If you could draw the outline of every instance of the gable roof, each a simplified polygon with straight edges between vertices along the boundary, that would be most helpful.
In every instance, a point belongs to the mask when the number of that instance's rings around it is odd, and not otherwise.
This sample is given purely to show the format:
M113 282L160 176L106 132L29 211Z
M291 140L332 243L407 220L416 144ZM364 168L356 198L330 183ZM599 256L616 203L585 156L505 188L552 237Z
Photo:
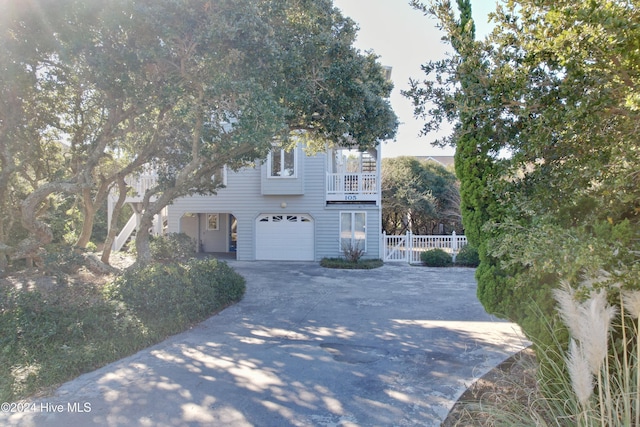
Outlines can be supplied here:
M449 167L454 165L454 156L416 156L414 157L420 161L431 161L436 162L444 166L445 167Z

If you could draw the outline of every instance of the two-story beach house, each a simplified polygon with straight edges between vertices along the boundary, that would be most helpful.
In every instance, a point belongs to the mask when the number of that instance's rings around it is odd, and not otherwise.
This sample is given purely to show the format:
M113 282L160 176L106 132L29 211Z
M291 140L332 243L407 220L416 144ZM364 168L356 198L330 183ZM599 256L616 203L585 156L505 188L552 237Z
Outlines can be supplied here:
M317 261L324 257L341 257L345 246L364 248L364 258L380 258L381 202L380 180L381 162L379 148L363 152L353 149L331 149L315 155L308 155L299 147L289 151L276 149L263 161L238 171L224 170L214 178L223 180L224 188L220 188L215 195L203 196L197 195L179 198L166 208L162 218L158 219L154 233L185 233L193 238L198 252L235 254L238 260L284 260ZM153 177L143 176L129 181L139 195L131 196L126 200L134 206ZM133 216L115 243L116 251L135 227Z

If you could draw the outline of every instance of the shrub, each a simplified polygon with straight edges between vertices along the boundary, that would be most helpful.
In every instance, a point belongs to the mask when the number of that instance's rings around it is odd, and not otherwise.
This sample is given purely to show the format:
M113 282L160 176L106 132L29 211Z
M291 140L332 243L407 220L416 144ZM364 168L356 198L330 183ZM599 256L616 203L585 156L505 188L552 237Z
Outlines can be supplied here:
M455 264L462 266L475 267L479 265L480 261L478 252L476 248L470 245L466 245L462 248L461 248L456 257Z
M51 244L46 246L43 258L43 270L45 274L55 276L62 282L66 281L67 277L76 273L83 267L85 262L82 253L86 250L65 244Z
M342 251L344 256L347 261L353 263L357 263L364 254L364 248L361 248L357 242L354 246L353 242L343 244Z
M607 290L603 286L606 282L603 277L587 279L577 287L573 287L566 282L552 292L556 303L557 317L550 318L541 311L537 311L548 330L551 344L535 342L536 354L539 362L537 386L540 393L538 397L521 402L509 402L509 396L504 396L509 403L502 408L485 407L485 411L494 413L500 419L490 425L536 425L589 427L594 426L640 426L640 340L638 319L640 315L640 290L621 290L617 285Z
M104 289L108 297L121 302L145 323L157 324L159 335L168 335L178 332L189 324L202 320L216 311L242 298L245 288L245 281L226 264L214 259L200 260L192 259L187 264L171 263L164 264L154 263L142 268L132 268L119 277Z
M433 249L426 251L421 254L421 260L426 266L433 267L443 267L448 266L452 264L452 257L447 253L441 249Z
M77 288L61 286L53 292L41 293L37 291L15 290L0 290L0 400L9 401L25 397L43 388L66 381L78 375L130 354L156 342L150 341L140 322L115 303L104 300L95 295L95 300L89 303L79 296Z
M204 301L205 307L204 316L211 314L212 310L221 308L240 300L244 294L245 288L245 282L243 277L238 274L230 267L225 263L212 258L208 260L193 260L189 262L187 278L195 288L196 297Z
M382 260L378 259L368 259L362 260L356 263L347 260L342 258L323 258L320 262L321 266L326 268L347 269L372 269L380 267L384 264Z
M150 249L152 257L154 260L162 262L174 262L185 261L195 256L195 244L194 240L184 233L170 233L165 236L152 237L150 241Z
M245 289L244 280L227 265L216 260L193 260L184 264L153 264L146 268L132 269L102 288L78 283L71 286L56 284L54 288L37 291L0 286L0 401L10 401L26 397L42 389L68 380L78 375L134 353L171 335L183 331L186 327L211 315L229 304L242 298Z

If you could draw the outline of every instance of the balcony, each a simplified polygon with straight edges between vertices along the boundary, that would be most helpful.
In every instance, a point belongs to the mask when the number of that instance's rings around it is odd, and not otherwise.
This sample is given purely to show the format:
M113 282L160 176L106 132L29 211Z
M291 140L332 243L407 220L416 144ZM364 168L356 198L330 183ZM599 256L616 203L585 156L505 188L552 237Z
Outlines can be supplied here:
M147 174L136 175L132 175L125 178L125 181L130 188L129 194L126 199L126 202L141 202L147 190L153 188L157 185L158 177L155 173L145 173Z
M326 182L326 202L339 202L343 203L354 202L362 202L366 203L377 202L379 197L379 177L377 173L327 173Z

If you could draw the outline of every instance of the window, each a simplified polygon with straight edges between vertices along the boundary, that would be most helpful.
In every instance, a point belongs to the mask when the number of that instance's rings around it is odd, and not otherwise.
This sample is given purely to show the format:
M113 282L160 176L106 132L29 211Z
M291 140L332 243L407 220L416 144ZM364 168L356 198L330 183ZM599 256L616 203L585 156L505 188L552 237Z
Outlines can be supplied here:
M296 150L294 149L289 151L282 149L274 149L269 155L267 165L269 172L269 177L288 178L296 178Z
M219 229L219 214L208 214L207 217L207 230L212 231L220 230Z
M340 212L340 251L344 248L358 248L363 249L366 253L366 212Z
M224 166L216 171L212 177L213 182L220 185L225 186L227 185L227 167L225 164Z

